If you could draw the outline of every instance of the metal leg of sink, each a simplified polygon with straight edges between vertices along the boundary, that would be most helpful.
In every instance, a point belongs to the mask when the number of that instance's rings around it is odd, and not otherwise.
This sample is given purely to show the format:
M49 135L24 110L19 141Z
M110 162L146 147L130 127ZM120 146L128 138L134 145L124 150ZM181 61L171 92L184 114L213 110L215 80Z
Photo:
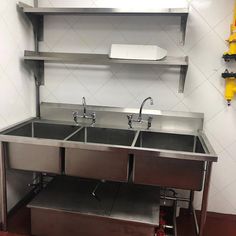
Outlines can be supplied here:
M205 224L206 222L207 213L208 197L209 193L210 181L212 169L212 162L207 162L206 169L205 179L204 186L202 201L201 212L200 224L199 229L199 236L203 236Z
M195 235L199 235L199 226L197 218L195 209L193 208L195 207L192 207L193 211L192 210L194 223L195 229Z
M196 236L199 235L199 226L197 218L196 213L194 206L194 197L195 193L192 189L190 192L189 200L190 198L189 205L189 214L191 214L193 218L195 230L195 234Z
M173 222L174 232L174 236L175 236L179 235L177 233L177 226L176 217L177 205L177 201L176 199L173 203L174 210L173 215Z
M194 196L194 191L192 190L190 191L190 195L189 200L190 198L189 205L189 213L191 214L193 212L193 208Z
M1 188L0 192L1 196L1 215L2 227L3 231L7 231L7 197L6 180L6 143L0 142L0 168Z

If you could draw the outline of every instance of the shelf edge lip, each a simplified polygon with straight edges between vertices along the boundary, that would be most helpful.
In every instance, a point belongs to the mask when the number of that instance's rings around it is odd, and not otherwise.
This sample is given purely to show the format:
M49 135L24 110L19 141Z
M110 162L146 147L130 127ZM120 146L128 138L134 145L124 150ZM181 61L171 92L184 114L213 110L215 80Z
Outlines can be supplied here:
M181 8L146 8L146 10L144 10L140 8L61 8L55 8L33 7L24 3L20 2L19 1L18 5L25 13L40 14L71 14L150 14L154 14L161 15L159 14L174 15L188 15L189 11L189 7Z
M33 51L25 51L24 58L24 60L33 61L43 61L54 62L52 61L59 62L73 62L76 64L80 64L79 61L81 61L84 65L84 61L87 61L89 65L89 61L93 63L91 64L110 64L115 63L120 64L124 63L125 64L133 64L154 65L162 65L183 66L188 66L188 56L182 57L168 57L164 60L155 61L153 60L143 60L115 59L110 59L108 54L96 54L74 53L62 53L46 52L42 52L36 53ZM99 61L96 63L95 60ZM71 58L68 57L71 56ZM78 57L81 56L81 58ZM169 58L169 63L168 61Z

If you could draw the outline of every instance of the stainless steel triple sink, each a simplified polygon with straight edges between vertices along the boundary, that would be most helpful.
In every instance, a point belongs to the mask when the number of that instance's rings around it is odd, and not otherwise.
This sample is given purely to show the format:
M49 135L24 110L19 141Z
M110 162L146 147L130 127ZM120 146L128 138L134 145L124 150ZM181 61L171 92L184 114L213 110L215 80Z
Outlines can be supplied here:
M109 180L123 182L131 181L135 183L153 185L172 187L186 189L201 190L203 181L205 161L216 161L217 157L209 151L207 143L201 134L193 134L165 133L154 130L137 130L121 128L76 126L68 123L61 123L39 120L32 120L18 125L1 133L0 137L2 141L7 143L8 164L10 168L40 172L46 172L88 178ZM172 171L172 175L168 174Z
M28 137L44 139L49 139L70 141L90 143L103 144L123 146L131 146L147 148L154 149L160 149L180 151L200 153L205 153L204 149L198 137L194 135L186 135L182 134L166 133L146 131L141 131L126 129L103 128L99 127L84 127L71 125L51 123L37 122L33 121L12 129L3 133L6 135Z

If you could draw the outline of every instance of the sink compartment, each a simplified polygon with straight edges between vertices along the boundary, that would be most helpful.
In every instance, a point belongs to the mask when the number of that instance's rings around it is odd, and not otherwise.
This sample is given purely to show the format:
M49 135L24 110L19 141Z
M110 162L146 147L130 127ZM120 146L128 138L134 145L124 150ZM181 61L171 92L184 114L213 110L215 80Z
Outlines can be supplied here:
M185 189L189 190L190 189L198 191L202 191L204 173L204 169L205 163L202 161L192 161L186 160L172 159L162 158L161 156L157 157L149 156L135 155L134 159L133 182L137 184L141 184L159 186L163 186L173 188Z
M14 169L31 171L40 172L45 172L50 173L61 174L61 168L62 170L61 161L61 152L59 147L40 145L27 144L10 142L7 147L8 149L8 163L10 168ZM35 122L31 122L24 125L11 130L12 131L5 132L6 135L20 136L27 137L34 137L38 138L51 139L62 140L79 128L75 126L56 124L41 123Z
M100 179L116 181L121 182L126 182L128 179L128 174L129 164L128 166L129 156L126 151L110 151L109 149L106 151L97 151L75 148L66 148L65 153L65 174L71 176L76 176L85 178Z
M143 236L155 236L155 228L159 225L160 193L159 188L155 187L136 185L124 184L112 182L100 183L95 194L99 197L99 201L92 194L99 181L81 180L77 178L61 176L56 178L41 192L33 199L28 206L31 211L31 231L32 235L38 236L42 235L47 236L58 235L56 236L73 235L82 235L103 236L107 235L114 236L132 236L136 235Z
M8 163L9 167L13 169L30 171L50 173L57 174L61 174L61 155L60 148L51 146L41 145L26 144L10 142L7 146L8 158Z
M65 175L84 177L85 178L102 179L122 182L126 182L128 180L129 158L127 151L111 151L108 149L105 151L98 151L88 150L76 148L66 148L65 155ZM131 146L135 136L136 131L113 129L88 127L83 129L70 138L69 140L72 141L96 143L115 145Z
M69 139L71 141L87 142L92 143L97 143L115 145L127 146L131 146L135 136L135 131L128 130L114 129L104 128L86 127L76 134Z
M174 134L170 133L161 133L142 131L140 133L136 143L135 146L138 147L157 149L161 149L177 151L191 152L195 152L204 153L204 149L203 149L199 140L198 137L191 135Z
M161 153L159 157L137 154L134 157L134 162L133 179L134 183L138 184L142 184L162 186L174 188L186 189L190 189L199 191L202 189L204 173L204 168L205 164L204 161L185 160L162 158ZM140 132L140 134L135 145L136 147L140 147L156 149L161 149L177 151L181 151L193 153L205 153L201 143L198 137L188 135L161 133L148 132Z
M6 135L21 136L28 137L32 137L48 139L53 139L62 140L77 130L80 127L70 125L56 124L42 123L36 122L32 122L17 128L5 133Z

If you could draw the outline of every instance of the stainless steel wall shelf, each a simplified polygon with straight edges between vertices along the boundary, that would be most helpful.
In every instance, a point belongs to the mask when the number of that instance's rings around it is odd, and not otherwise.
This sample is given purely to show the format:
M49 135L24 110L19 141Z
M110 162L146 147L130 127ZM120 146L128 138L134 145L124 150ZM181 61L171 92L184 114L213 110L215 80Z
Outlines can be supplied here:
M42 15L64 14L150 14L175 15L184 16L188 14L188 8L148 8L144 9L138 8L55 8L51 7L47 8L33 7L30 6L20 2L19 5L23 10L26 13L32 13Z
M32 7L30 6L20 2L18 5L19 8L32 19L32 15L34 19L36 15L36 17L41 17L45 15L65 15L69 14L73 15L77 14L88 15L153 15L174 16L181 17L180 25L182 33L182 42L184 45L185 39L186 29L189 10L188 8L148 8L144 9L138 8L51 8L44 8L36 7L38 6Z
M184 92L184 87L185 81L188 68L188 57L166 57L165 59L156 61L150 60L138 60L116 59L110 59L107 54L92 54L70 53L65 53L43 52L25 51L24 59L27 61L34 61L37 65L43 62L52 63L56 62L57 63L85 64L90 65L99 65L122 64L127 64L148 65L167 66L176 67L180 67L180 79L179 92ZM40 72L42 82L43 80L42 66L41 69L41 74Z

